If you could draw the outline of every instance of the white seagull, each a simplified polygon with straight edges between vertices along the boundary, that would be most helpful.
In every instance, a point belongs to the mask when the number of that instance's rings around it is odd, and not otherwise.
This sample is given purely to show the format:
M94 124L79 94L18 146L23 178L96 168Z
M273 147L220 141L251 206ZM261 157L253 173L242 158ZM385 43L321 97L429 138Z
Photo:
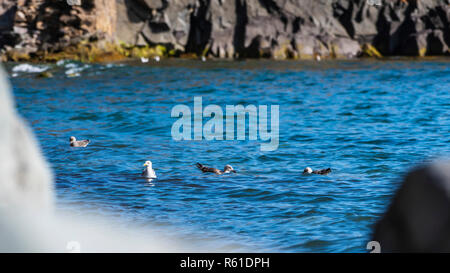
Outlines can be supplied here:
M148 180L149 181L153 180L151 179L156 179L157 177L155 172L152 168L152 162L150 161L146 161L143 166L145 166L145 168L142 173L142 176Z

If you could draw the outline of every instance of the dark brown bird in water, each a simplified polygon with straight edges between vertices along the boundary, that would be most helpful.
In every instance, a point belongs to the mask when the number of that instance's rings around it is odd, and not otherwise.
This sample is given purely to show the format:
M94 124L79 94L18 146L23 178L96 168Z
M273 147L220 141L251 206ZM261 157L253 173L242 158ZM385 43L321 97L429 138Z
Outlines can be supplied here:
M323 169L319 170L315 170L313 171L310 167L306 167L304 170L303 174L313 174L326 175L330 173L331 173L331 168Z
M232 172L236 173L236 172L231 165L227 165L225 166L223 171L220 170L216 168L213 168L205 166L199 163L197 163L196 166L203 172L209 172L214 173L219 175Z
M90 140L79 140L78 142L74 136L71 136L70 139L70 146L73 147L86 147L90 142Z

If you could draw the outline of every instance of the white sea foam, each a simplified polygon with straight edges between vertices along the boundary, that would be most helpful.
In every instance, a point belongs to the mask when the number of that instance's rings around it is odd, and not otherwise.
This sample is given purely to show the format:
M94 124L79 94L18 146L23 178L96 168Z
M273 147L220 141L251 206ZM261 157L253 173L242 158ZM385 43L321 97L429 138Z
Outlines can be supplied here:
M57 67L58 66L62 66L66 64L66 63L70 61L71 60L67 60L63 59L56 62Z
M65 73L68 77L77 77L81 75L80 73L90 67L89 65L81 65L74 63L69 63L65 65L66 70Z
M49 67L48 66L44 66L34 65L23 63L25 64L20 64L13 67L12 71L14 72L33 73L38 73L43 72L49 69Z

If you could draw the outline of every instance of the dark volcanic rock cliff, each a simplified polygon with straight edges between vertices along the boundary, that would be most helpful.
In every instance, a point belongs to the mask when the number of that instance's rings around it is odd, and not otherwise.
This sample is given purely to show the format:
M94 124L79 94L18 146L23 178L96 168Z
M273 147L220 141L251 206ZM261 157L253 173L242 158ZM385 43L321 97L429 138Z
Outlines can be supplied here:
M105 41L128 48L163 46L164 50L151 51L155 54L191 54L221 58L239 58L268 57L277 59L294 58L348 58L359 56L363 53L376 56L389 55L423 56L428 55L449 55L450 37L450 0L223 0L81 0L81 5L68 5L78 1L28 0L0 0L0 47L7 58L14 59L63 51L68 47L87 41Z

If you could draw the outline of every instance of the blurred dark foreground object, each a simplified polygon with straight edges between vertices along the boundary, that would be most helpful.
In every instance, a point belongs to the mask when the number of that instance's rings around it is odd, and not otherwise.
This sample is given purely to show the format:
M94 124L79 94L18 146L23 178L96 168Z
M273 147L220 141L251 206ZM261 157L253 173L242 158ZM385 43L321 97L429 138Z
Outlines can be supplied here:
M382 218L376 225L372 240L380 242L382 252L450 252L450 161L426 165L412 170L406 177L402 185L393 199L387 211Z

